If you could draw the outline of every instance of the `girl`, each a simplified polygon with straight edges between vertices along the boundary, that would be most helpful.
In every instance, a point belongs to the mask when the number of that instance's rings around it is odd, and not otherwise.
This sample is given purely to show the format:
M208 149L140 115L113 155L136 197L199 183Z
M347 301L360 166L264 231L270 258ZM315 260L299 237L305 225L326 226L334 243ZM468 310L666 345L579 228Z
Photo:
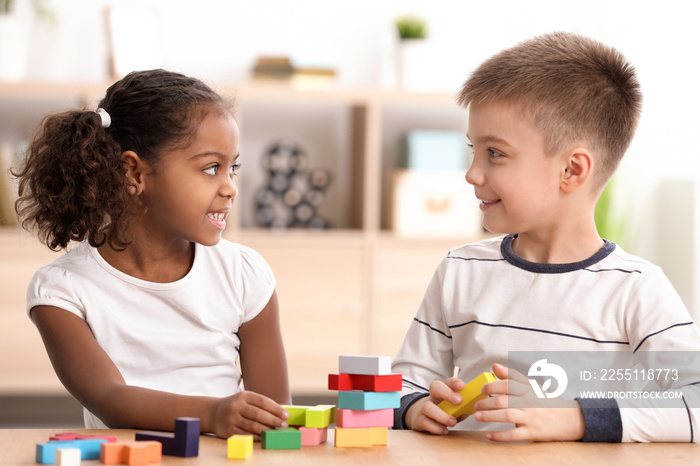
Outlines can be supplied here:
M230 110L221 97L201 81L163 70L133 72L109 88L97 111L71 111L47 117L28 148L25 164L13 174L20 180L16 209L24 228L35 227L41 240L51 249L66 249L71 240L79 243L68 252L36 273L28 288L28 312L41 335L56 373L69 392L83 405L86 428L127 428L172 430L176 416L200 417L201 430L224 438L237 433L260 434L263 429L286 427L287 412L278 404L290 404L285 355L281 338L274 276L265 261L252 250L220 238L237 191L234 175L237 170L239 131ZM246 391L239 388L243 376Z

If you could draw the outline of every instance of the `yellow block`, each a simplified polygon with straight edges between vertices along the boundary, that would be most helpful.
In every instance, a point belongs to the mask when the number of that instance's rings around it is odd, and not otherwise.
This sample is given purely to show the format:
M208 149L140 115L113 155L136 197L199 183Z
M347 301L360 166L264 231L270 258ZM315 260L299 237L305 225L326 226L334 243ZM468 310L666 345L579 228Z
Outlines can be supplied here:
M306 426L306 414L308 409L313 408L310 406L282 405L282 407L289 412L290 416L286 421L289 426Z
M243 459L247 458L253 454L253 435L233 435L227 439L227 458L232 459Z
M456 418L466 415L471 415L475 413L474 404L487 397L481 391L482 387L486 384L497 380L493 374L488 372L484 372L471 381L459 392L462 397L462 403L457 406L446 400L441 401L438 405L442 410Z
M336 405L316 405L318 406L308 408L306 412L305 427L316 428L325 428L336 421Z

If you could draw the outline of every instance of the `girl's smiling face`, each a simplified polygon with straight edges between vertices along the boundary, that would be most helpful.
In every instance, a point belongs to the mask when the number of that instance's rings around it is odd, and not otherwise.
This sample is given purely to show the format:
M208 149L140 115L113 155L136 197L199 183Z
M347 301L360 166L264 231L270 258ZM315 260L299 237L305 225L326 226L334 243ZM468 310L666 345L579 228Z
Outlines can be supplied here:
M543 138L515 106L505 103L496 102L471 106L467 134L473 146L474 152L473 162L464 178L475 187L475 196L480 200L484 227L491 232L504 233L524 233L554 226L557 222L560 175L564 166L560 157L547 155Z
M141 219L142 225L148 229L150 235L156 236L167 242L183 239L209 246L217 244L226 225L226 220L238 191L234 176L238 166L239 130L233 116L227 112L210 110L201 122L194 138L188 147L166 150L154 168L144 174L142 199L147 208Z

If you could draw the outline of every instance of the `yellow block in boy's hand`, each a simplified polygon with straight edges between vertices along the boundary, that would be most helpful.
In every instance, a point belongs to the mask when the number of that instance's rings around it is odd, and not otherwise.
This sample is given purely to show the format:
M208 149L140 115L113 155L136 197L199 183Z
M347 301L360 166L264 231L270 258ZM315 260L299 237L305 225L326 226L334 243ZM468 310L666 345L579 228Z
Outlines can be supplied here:
M488 372L484 372L471 381L459 392L462 398L462 403L455 405L448 401L444 400L438 404L441 409L457 419L463 415L472 415L475 413L474 406L475 403L487 397L481 390L484 385L497 380L493 374Z

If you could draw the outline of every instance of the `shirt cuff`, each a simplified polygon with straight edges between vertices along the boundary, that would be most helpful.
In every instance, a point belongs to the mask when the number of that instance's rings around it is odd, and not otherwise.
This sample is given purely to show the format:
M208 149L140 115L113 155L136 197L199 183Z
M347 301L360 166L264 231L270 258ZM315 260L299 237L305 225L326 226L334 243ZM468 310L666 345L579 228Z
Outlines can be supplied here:
M606 399L598 399L576 398L581 407L585 423L585 432L582 442L602 442L619 443L622 439L622 422L619 407L616 400L612 398Z
M393 430L406 430L407 428L405 421L405 416L410 406L420 399L425 397L429 395L429 393L421 392L416 392L405 395L401 399L401 407L394 409L394 423Z

